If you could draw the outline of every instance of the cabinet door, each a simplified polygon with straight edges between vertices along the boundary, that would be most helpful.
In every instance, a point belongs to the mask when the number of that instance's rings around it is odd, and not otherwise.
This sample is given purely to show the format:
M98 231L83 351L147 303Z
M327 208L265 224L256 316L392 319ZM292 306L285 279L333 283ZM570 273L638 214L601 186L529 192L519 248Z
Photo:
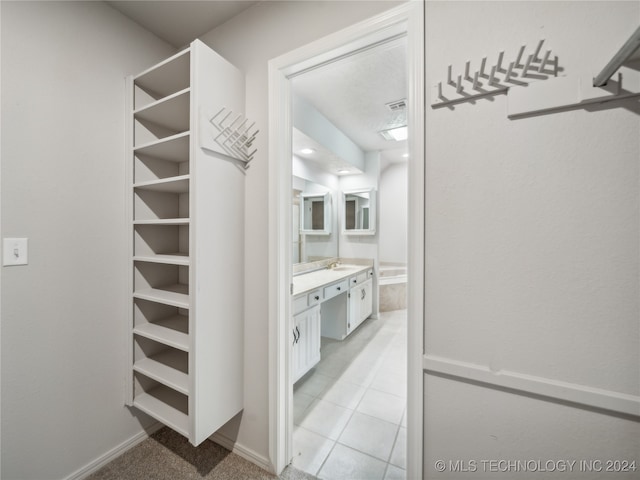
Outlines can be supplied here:
M308 370L317 364L320 360L321 334L321 321L320 306L317 306L310 309L306 319L307 347L307 354L306 358L307 364L307 370Z
M356 328L367 318L371 315L373 307L372 296L372 280L370 279L357 285L350 290L349 307L348 333L351 333Z
M359 324L371 315L373 310L372 293L372 280L370 279L362 283L359 287L360 293L360 311Z
M292 351L292 360L293 382L297 381L304 373L304 366L306 363L306 350L305 339L307 335L305 333L306 320L307 310L298 314L293 317L293 333L294 339Z
M361 305L361 299L360 301L361 292L359 286L357 286L350 289L349 296L349 308L347 326L347 334L350 334L359 324Z
M320 306L317 305L294 316L293 327L294 332L293 336L292 363L293 379L294 383L311 369L320 359L320 328L321 324L320 315Z

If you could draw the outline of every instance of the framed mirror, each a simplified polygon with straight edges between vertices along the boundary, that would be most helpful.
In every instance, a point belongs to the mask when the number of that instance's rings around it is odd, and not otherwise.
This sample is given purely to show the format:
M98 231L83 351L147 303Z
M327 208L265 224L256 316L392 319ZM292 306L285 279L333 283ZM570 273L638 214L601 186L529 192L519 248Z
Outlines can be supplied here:
M341 205L342 233L346 235L373 235L376 231L376 194L375 189L362 189L343 192Z
M329 235L331 232L331 194L328 192L323 194L315 193L302 193L300 196L301 203L300 210L300 233L318 235Z

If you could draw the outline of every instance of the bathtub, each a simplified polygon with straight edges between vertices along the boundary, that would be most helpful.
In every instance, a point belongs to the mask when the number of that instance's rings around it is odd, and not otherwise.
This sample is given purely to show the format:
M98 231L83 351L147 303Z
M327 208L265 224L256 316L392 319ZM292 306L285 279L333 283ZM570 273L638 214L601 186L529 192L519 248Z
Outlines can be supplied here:
M407 274L407 269L405 265L382 265L379 269L378 279L379 293L379 309L381 312L406 309L406 296Z

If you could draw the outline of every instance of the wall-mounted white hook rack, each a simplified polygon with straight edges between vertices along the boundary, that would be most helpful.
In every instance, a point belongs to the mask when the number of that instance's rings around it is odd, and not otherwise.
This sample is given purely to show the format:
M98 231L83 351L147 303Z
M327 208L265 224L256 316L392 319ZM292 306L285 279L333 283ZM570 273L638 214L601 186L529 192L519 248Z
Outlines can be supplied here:
M509 93L508 108L508 118L512 120L546 114L563 112L613 102L626 100L640 97L640 92L625 92L623 88L623 78L620 72L615 87L615 93L611 94L601 88L593 87L591 78L564 77L548 84L538 84L526 90L522 89Z
M487 63L487 57L482 58L478 69L472 72L470 60L466 60L463 73L454 76L452 64L447 66L447 82L440 82L436 85L434 94L435 98L431 105L435 109L473 101L478 99L507 93L511 87L527 85L533 81L558 76L559 68L558 57L554 56L551 60L551 50L547 50L541 58L540 54L544 43L544 38L538 42L533 52L526 57L526 61L522 63L526 49L526 44L521 46L516 57L513 61L505 61L505 51L499 52L495 63L489 67ZM531 73L535 71L535 76Z
M595 87L600 87L606 85L608 81L622 65L624 63L629 60L640 59L640 27L638 27L621 48L613 55L611 59L598 75L594 76L593 85Z
M640 60L640 28L637 28L630 37L614 55L601 71L594 78L570 76L556 79L552 82L531 85L530 88L515 90L509 93L508 110L508 118L517 119L546 114L557 113L632 99L640 97L640 92L626 91L623 87L623 78L622 73L618 71L617 84L609 84L611 77L627 62L634 60ZM542 61L544 64L548 56L546 53ZM633 90L637 90L637 83Z
M213 125L215 132L204 132L201 136L203 140L201 147L210 150L217 151L245 163L245 169L253 159L258 149L251 149L259 131L255 126L256 122L249 123L249 119L240 114L234 114L234 112L226 107L223 107L214 115L203 113L203 125Z

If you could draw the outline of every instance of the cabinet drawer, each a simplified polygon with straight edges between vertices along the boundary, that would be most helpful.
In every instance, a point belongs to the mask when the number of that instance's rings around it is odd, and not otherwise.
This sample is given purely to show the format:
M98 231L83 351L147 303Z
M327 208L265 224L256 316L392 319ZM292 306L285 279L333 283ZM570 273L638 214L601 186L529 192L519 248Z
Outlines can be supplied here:
M319 289L312 292L307 295L307 304L308 306L312 306L317 304L321 302L323 298L322 295L322 291Z
M305 295L296 296L293 300L292 310L294 315L306 309L307 307L307 299Z
M357 275L357 284L359 284L367 280L368 276L368 275L367 271L363 272L362 272Z
M349 287L347 279L343 281L326 287L325 287L323 291L325 301L326 300L332 298L338 295L347 291Z

